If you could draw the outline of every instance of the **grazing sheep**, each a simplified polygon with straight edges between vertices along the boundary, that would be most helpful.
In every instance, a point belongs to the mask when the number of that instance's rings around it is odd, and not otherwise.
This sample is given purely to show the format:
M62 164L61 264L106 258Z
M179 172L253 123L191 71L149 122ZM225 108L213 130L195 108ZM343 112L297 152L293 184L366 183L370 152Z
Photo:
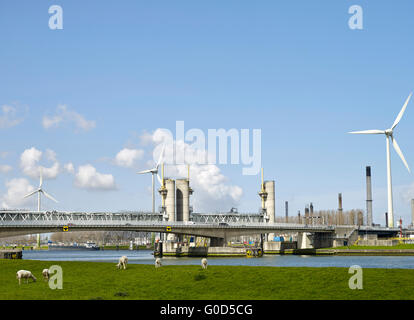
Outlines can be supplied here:
M128 261L128 258L125 256L123 256L119 259L119 263L117 265L118 269L122 269L123 266L124 270L126 269Z
M49 269L44 269L42 272L43 277L45 281L48 281L50 277L50 274Z
M161 259L157 258L155 261L155 268L160 268L162 265Z
M203 269L207 269L208 262L206 258L203 258L201 261L201 265Z
M16 279L20 280L19 281L19 286L21 283L21 278L26 279L26 283L28 283L29 278L32 278L34 283L36 280L35 276L29 271L25 270L19 270L16 274Z

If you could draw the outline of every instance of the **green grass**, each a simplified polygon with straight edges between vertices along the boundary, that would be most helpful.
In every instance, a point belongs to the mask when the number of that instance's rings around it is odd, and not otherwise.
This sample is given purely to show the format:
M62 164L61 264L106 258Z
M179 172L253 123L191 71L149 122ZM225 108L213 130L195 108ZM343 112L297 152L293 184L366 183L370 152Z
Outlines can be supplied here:
M35 245L33 246L16 246L15 248L10 246L0 246L0 250L18 249L20 250L24 248L24 250L31 250L32 247L34 251L35 250L38 250ZM41 245L40 250L48 250L48 246L46 245L47 246L42 246Z
M157 300L161 299L174 300L186 300L209 299L215 300L296 299L414 299L414 270L394 269L364 269L364 290L350 290L347 284L351 275L346 268L297 268L209 266L208 270L202 270L200 266L164 266L156 271L155 266L129 264L127 270L118 270L114 263L74 262L48 262L24 260L0 260L0 299L46 299L57 300L62 299L71 300L122 299ZM59 265L63 268L63 290L51 290L41 277L42 270L54 264ZM22 283L20 287L14 275L19 269L31 270L37 278L37 282Z
M328 248L331 249L374 249L414 249L414 244L397 244L399 245L391 246L364 246L356 245L339 247L333 248Z

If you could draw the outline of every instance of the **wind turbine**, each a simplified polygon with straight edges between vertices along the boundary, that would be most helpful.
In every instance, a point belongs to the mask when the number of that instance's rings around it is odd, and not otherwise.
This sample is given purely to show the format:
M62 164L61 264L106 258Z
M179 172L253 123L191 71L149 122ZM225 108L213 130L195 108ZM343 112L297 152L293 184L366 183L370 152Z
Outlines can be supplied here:
M42 168L40 168L40 179L39 188L33 192L32 192L27 195L23 197L26 198L27 198L37 193L38 193L38 212L42 211L41 210L41 194L43 194L43 195L57 203L59 202L55 199L53 197L43 190L43 179ZM40 247L40 234L37 234L37 245L39 249Z
M392 127L386 130L370 130L350 132L348 133L355 134L384 134L386 138L386 145L387 167L387 173L388 205L389 225L391 228L394 227L393 209L392 182L391 169L390 144L390 139L396 152L400 157L407 169L411 173L410 169L398 144L396 140L393 135L394 134L394 130L402 118L412 95L412 92L410 94L393 124Z
M158 161L155 167L151 169L138 172L137 174L144 174L151 173L152 175L152 211L154 215L155 213L155 175L156 175L159 182L162 186L163 183L161 179L158 174L159 170L159 167L163 158L164 153L165 149L165 145L164 145Z
M58 201L45 191L43 189L43 177L42 170L40 170L40 181L38 189L32 192L25 196L23 197L26 198L27 198L37 193L38 193L38 212L42 211L41 210L41 194L43 194L43 195L57 203L58 203Z

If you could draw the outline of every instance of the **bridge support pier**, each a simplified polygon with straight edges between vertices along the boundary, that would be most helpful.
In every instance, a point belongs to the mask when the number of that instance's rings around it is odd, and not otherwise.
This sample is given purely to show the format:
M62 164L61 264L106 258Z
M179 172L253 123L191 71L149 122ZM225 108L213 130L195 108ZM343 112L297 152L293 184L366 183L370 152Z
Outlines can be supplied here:
M222 247L226 246L226 242L224 238L211 238L210 241L210 247Z
M314 248L311 239L311 234L309 233L300 232L299 234L298 232L297 243L297 248L300 249L309 249Z

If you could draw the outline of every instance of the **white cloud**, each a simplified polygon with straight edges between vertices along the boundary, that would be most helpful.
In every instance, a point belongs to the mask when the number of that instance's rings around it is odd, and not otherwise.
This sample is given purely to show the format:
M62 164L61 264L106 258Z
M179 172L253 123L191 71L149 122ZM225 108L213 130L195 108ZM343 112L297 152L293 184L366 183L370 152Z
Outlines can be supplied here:
M59 127L63 123L69 123L74 124L77 130L87 131L92 129L96 127L96 122L92 120L87 120L80 114L74 111L68 109L66 105L59 105L56 110L56 114L52 116L44 116L42 123L44 128L47 129L54 127Z
M89 164L79 167L77 172L75 176L75 187L93 190L112 190L116 189L114 177L110 174L104 174L97 172L96 168Z
M161 129L157 129L152 136L152 141L157 145L153 151L153 163L158 161L160 155L165 143L165 148L163 162L168 164L166 167L166 176L173 178L187 178L188 170L186 165L175 165L173 160L174 156L174 147L176 151L175 155L176 159L176 163L183 163L190 164L191 187L194 189L193 204L195 211L216 210L228 210L232 207L237 205L243 194L242 188L236 185L230 184L228 178L224 176L218 166L211 164L204 165L206 159L211 159L211 155L204 149L199 148L196 144L189 144L182 141L176 141L172 140L168 133Z
M32 178L39 178L40 168L42 168L43 179L55 179L59 173L60 169L60 165L56 158L56 153L52 150L47 149L45 153L45 157L48 161L53 162L52 167L46 167L38 165L41 161L43 156L43 152L33 147L25 150L21 155L20 160L20 165L22 169L24 174Z
M65 164L64 166L64 170L69 173L72 174L76 173L75 172L75 169L73 163L70 162L70 163Z
M7 209L14 208L18 208L27 205L31 200L28 198L22 198L26 195L34 191L35 190L33 186L31 186L28 180L24 178L17 179L13 179L6 182L7 191L5 195L1 199L2 203L1 206Z
M115 164L119 166L124 167L131 168L135 166L138 160L142 159L143 155L144 155L144 151L139 149L134 149L124 148L116 155L115 160Z
M11 166L7 165L0 165L0 173L4 173L3 174L10 172L13 168Z
M25 116L21 115L22 112L20 107L13 106L9 105L2 105L0 109L1 110L0 115L0 129L7 128L9 128L17 125L23 121Z

